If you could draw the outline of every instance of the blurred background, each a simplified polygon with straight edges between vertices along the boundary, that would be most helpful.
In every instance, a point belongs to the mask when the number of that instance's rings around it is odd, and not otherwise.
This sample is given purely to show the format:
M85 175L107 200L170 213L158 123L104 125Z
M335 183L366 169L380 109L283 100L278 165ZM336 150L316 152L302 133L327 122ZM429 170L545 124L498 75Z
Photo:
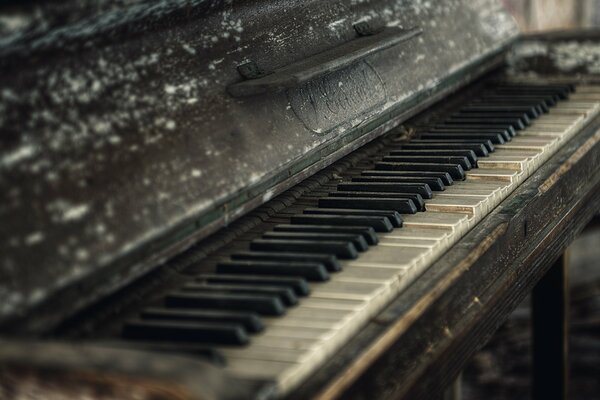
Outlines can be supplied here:
M533 32L549 30L558 30L584 28L600 27L600 0L502 0L506 7L515 17L522 31L527 32Z

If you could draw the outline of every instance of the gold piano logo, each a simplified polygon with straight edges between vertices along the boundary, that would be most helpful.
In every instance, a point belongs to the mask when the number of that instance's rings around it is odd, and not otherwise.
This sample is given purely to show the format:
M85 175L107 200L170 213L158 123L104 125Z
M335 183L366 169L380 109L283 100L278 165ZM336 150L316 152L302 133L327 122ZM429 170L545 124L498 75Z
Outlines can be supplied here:
M329 74L320 78L307 82L296 88L288 90L288 100L294 112L307 128L318 134L324 134L343 124L347 124L349 128L357 125L363 121L369 113L377 107L385 104L386 96L384 83L375 70L365 61L359 63Z

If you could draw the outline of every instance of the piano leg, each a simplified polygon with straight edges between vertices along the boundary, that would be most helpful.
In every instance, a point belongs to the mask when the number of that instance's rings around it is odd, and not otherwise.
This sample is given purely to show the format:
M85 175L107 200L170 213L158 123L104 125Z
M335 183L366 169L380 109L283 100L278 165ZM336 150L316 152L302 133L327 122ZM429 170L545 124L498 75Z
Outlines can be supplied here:
M462 372L461 372L454 381L446 390L443 396L443 400L461 400L462 398Z
M532 306L533 370L532 398L536 400L545 399L568 399L568 340L569 308L568 249L558 259L551 267L544 277L538 282L532 293Z

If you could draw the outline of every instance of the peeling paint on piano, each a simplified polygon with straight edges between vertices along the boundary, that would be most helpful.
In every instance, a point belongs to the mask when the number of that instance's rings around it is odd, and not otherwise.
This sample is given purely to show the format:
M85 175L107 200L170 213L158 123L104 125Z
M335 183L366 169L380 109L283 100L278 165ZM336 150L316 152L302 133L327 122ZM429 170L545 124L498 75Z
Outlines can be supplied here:
M520 42L514 46L507 59L511 74L518 74L535 67L538 73L545 74L600 74L600 45L597 41L581 39L575 40L558 34L554 39L543 41L534 37Z
M517 33L509 19L493 20L501 5L493 0L447 2L392 0L308 3L303 1L274 1L257 16L232 2L211 0L133 1L115 10L112 0L79 2L77 8L51 2L30 7L16 6L0 20L0 66L5 73L0 78L0 188L5 198L0 204L0 277L0 323L44 302L57 293L76 289L81 282L101 277L104 284L79 294L69 307L71 312L103 293L121 286L147 271L150 266L140 263L147 245L173 246L169 240L180 240L209 225L213 230L266 200L265 188L275 186L274 196L313 164L332 162L331 149L350 148L376 127L389 122L392 115L423 96L433 94L448 79L455 84L462 68L489 57L512 41ZM240 79L235 67L250 59L268 71L332 48L355 38L352 23L363 20L379 26L423 26L423 36L368 58L374 76L365 84L374 86L361 104L315 118L298 117L294 104L285 93L242 100L230 97L224 88ZM439 38L451 35L460 46L449 48ZM456 21L482 21L470 31ZM49 204L69 204L60 217ZM328 97L313 93L315 100L327 104ZM116 267L128 259L128 267ZM15 292L27 294L16 299Z

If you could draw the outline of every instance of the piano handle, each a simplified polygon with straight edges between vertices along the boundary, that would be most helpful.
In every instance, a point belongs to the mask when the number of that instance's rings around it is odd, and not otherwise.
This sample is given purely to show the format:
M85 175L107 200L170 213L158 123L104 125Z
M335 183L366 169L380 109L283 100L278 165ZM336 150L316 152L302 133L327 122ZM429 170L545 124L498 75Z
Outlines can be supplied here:
M270 73L261 73L253 62L246 63L238 67L239 73L247 79L230 85L227 90L232 96L237 97L276 92L291 88L297 87L308 81L318 78L337 70L341 69L361 60L368 56L408 40L422 33L421 28L417 27L406 29L395 27L386 27L377 31L373 31L364 23L359 23L354 26L359 36L355 39L339 46L278 69Z

